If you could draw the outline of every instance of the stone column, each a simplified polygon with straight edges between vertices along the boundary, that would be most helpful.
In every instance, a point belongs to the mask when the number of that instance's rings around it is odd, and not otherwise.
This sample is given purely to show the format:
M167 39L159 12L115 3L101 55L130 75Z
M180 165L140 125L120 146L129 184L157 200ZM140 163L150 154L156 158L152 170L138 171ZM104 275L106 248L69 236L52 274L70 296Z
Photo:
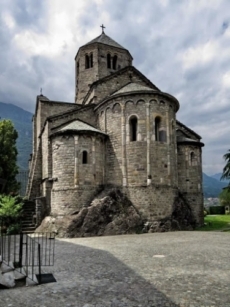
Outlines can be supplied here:
M122 140L122 166L123 182L123 186L127 186L127 176L126 159L126 126L125 111L125 107L122 103L121 108L121 122Z
M78 159L79 161L78 154L78 146L79 136L74 136L74 149L75 155L74 160L75 158L74 163L74 187L78 187L79 183L79 173L78 162L79 164Z
M150 104L148 101L146 104L146 128L147 146L147 185L150 185L151 183L151 168L150 159L151 155L150 150L151 146L150 148Z

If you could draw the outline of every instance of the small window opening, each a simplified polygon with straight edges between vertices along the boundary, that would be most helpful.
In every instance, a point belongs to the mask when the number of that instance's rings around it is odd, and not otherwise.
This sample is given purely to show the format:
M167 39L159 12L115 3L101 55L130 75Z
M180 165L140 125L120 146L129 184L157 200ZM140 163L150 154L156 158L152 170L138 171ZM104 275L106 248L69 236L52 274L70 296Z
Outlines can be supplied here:
M111 66L111 55L109 54L107 54L107 68L109 68L110 70Z
M85 55L85 67L86 69L90 68L90 60L88 55Z
M87 151L83 151L82 156L82 162L83 164L87 164L88 162L88 155Z
M160 117L156 117L155 120L155 140L158 141L160 140L160 134L159 136L160 132L159 134L160 124L161 120Z
M137 134L138 122L137 117L132 117L130 120L130 141L137 141Z
M195 161L196 159L195 154L196 153L192 152L191 151L190 158L191 165L195 165Z
M116 70L117 68L117 58L116 54L113 58L113 69Z
M93 67L93 54L91 52L90 57L90 67Z

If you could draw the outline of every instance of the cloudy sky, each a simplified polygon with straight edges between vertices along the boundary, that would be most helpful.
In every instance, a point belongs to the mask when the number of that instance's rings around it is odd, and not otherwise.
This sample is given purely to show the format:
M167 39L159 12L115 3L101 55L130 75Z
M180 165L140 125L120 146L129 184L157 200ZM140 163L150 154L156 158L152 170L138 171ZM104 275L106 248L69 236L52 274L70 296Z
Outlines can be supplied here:
M205 144L203 151L203 171L210 175L222 171L224 164L223 155L230 147L230 0L224 0L70 0L41 0L37 1L29 0L0 0L0 101L17 105L33 113L35 105L35 99L42 87L44 95L53 100L74 102L74 58L78 48L100 34L102 22L106 27L105 33L130 51L134 59L133 65L163 91L171 94L179 100L181 107L177 115L178 119L201 135Z

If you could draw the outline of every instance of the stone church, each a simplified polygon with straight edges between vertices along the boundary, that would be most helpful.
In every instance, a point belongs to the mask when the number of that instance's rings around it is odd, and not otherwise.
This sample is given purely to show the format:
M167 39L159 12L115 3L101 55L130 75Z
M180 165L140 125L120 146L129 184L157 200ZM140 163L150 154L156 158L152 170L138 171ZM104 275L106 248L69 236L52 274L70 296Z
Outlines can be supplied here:
M27 189L27 195L30 200L39 200L37 210L42 207L49 216L63 216L75 214L85 207L89 206L94 199L100 193L111 187L116 187L130 200L135 208L149 221L162 219L172 214L174 199L181 194L189 205L198 225L203 223L202 161L202 150L203 144L199 135L185 125L175 119L180 106L178 100L170 94L163 92L158 88L133 65L133 59L130 51L106 35L102 27L102 34L91 41L80 47L75 57L75 102L62 102L54 101L42 95L37 96L35 113L33 119L33 151L30 162L30 171Z

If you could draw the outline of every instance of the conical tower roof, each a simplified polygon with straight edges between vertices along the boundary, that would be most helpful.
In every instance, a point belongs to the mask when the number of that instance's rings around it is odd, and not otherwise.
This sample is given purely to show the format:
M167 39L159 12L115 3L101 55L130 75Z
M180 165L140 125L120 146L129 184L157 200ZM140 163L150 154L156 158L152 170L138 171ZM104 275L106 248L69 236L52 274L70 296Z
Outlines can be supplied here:
M125 50L127 49L125 48L119 44L103 32L102 33L102 34L89 42L88 43L83 46L85 46L95 43L99 43L115 47L122 49L126 49Z

